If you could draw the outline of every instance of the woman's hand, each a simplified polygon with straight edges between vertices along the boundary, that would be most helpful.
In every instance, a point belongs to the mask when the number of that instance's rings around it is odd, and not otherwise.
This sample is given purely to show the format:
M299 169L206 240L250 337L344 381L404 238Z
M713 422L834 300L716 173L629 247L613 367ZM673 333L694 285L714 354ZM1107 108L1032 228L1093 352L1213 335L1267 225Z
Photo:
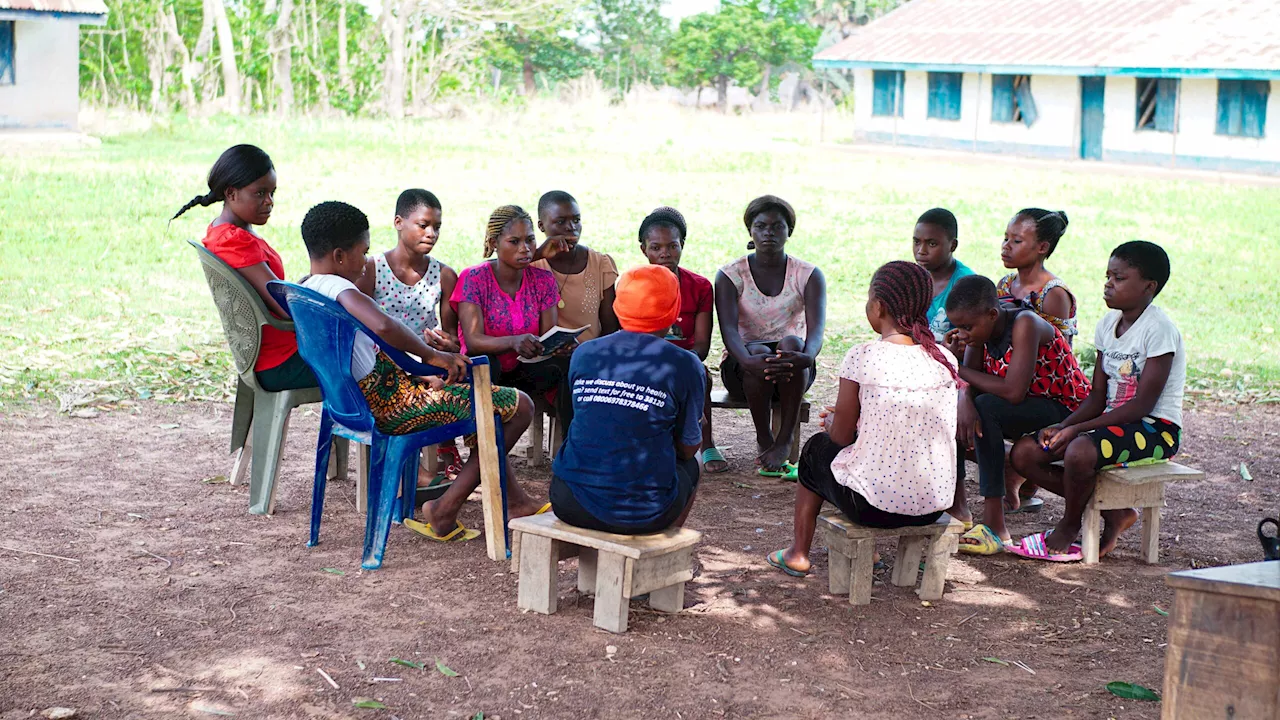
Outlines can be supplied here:
M1056 455L1064 454L1068 445L1081 434L1078 426L1068 426L1066 427L1059 427L1054 431L1049 433L1049 437L1045 440L1044 435L1053 428L1047 428L1041 431L1041 439L1046 451Z
M819 409L820 427L826 432L830 432L831 425L834 419L836 409L835 406L828 405Z
M425 358L427 363L434 366L445 370L447 374L444 380L445 384L454 384L464 377L470 364L470 359L460 354L441 352L436 351L431 357Z
M975 407L971 398L965 392L962 396L958 406L957 429L957 439L966 450L974 450L975 438L982 437L982 431L980 421Z
M538 337L532 334L524 334L522 335L511 336L508 340L510 350L527 359L536 358L542 354L543 348L541 343Z
M958 329L953 329L944 334L944 345L952 354L958 358L963 359L965 350L968 344L968 339L967 334Z
M460 348L458 341L448 334L441 330L435 330L428 328L423 331L424 341L432 348L440 351L449 353L458 352Z
M571 342L561 347L553 352L553 356L560 357L570 357L580 343L575 342Z
M535 250L535 257L548 260L562 253L568 252L569 246L566 238L571 238L574 236L555 235L557 236L548 236L542 244Z

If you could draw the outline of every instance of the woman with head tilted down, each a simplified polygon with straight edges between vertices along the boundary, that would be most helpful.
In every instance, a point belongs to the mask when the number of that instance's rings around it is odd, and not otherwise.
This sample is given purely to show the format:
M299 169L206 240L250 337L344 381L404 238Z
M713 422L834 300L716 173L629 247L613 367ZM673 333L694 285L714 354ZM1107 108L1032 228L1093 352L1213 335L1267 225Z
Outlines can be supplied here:
M795 467L787 463L803 397L815 377L816 359L822 348L826 305L825 277L815 265L788 255L785 248L796 225L796 213L786 201L768 194L751 201L743 217L751 239L751 253L721 268L715 279L715 301L725 352L720 375L731 397L747 400L756 432L759 471L761 475L795 477ZM781 405L781 423L775 436L770 427L771 405L776 399Z
M679 284L674 274L664 267L649 265L629 270L617 279L614 306L622 330L582 344L573 354L570 371L575 418L554 462L550 498L556 515L564 522L588 529L621 534L645 534L683 525L691 508L699 477L697 454L702 437L701 420L706 372L696 356L664 339L680 312Z

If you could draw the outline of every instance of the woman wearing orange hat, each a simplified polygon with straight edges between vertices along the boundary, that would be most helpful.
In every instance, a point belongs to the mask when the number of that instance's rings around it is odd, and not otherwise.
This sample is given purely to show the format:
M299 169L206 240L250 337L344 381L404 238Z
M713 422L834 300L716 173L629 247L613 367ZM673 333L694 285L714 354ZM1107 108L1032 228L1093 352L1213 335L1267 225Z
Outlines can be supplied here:
M584 528L621 534L649 534L683 523L691 507L699 476L697 454L702 438L701 424L705 389L705 371L697 356L664 340L680 311L680 287L674 274L660 265L647 265L623 272L616 283L614 307L622 331L583 343L573 353L569 374L574 420L554 462L550 498L556 514L562 521Z

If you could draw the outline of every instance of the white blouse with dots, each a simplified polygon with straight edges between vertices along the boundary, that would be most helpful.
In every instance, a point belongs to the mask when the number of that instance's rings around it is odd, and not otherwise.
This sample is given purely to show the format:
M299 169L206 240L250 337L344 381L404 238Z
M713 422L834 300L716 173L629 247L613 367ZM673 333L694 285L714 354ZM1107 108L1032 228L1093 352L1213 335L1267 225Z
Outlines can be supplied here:
M859 383L861 407L855 443L841 450L830 466L837 482L861 494L871 505L886 512L914 516L926 515L952 506L956 480L957 384L948 371L921 346L875 341L851 348L845 357L838 376ZM954 368L956 360L944 350L942 354Z
M428 268L423 277L412 286L404 284L395 275L383 253L375 255L375 283L374 298L386 313L404 323L417 335L422 335L425 329L439 330L441 325L438 315L442 291L441 282L441 262L428 256Z

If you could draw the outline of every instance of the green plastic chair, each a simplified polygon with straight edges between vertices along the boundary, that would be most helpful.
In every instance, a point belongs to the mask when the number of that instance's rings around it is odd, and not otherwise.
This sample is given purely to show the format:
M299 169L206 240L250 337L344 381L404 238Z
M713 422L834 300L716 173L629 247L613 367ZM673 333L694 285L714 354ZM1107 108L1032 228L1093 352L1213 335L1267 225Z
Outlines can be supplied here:
M256 514L270 514L274 511L276 478L292 409L301 405L323 402L319 387L272 392L264 389L257 382L254 369L261 348L261 328L266 325L288 332L294 332L293 322L274 317L249 281L197 241L188 241L197 252L229 345L238 377L233 416L230 453L239 453L231 474L232 485L243 481L247 454L251 460L249 512ZM345 439L335 439L335 456L330 468L330 477L346 477L349 463L349 446Z

